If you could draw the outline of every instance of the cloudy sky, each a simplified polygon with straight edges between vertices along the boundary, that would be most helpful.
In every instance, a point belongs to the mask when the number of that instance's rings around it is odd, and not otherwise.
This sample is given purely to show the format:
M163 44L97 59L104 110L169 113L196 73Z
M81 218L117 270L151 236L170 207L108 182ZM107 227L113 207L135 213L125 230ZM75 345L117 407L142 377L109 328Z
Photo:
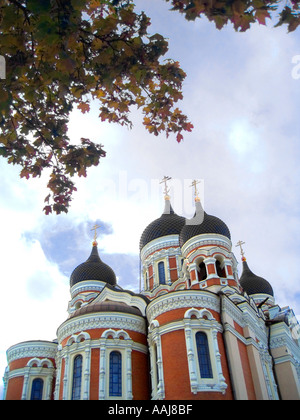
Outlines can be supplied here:
M195 127L179 145L174 138L154 137L143 128L141 114L132 115L135 126L132 130L99 122L96 105L88 116L75 111L70 122L70 134L75 142L81 137L87 137L104 144L107 155L98 168L90 169L87 179L81 179L76 183L78 188L69 214L59 216L45 216L42 211L46 179L27 181L19 179L19 168L8 165L0 159L1 181L0 209L1 221L1 307L0 369L2 378L6 364L5 352L8 347L22 341L36 339L53 340L56 336L56 329L66 319L69 297L69 278L73 269L88 258L93 237L91 230L96 221L100 226L99 249L102 259L114 269L122 287L137 291L139 286L139 239L146 225L161 215L164 205L162 189L159 182L165 174L172 177L172 201L175 212L190 218L194 211L190 184L193 179L202 179L201 190L206 212L224 219L231 232L234 252L240 262L239 250L234 246L240 239L246 242L244 248L249 266L257 274L267 279L273 286L277 303L281 306L291 305L296 314L300 315L300 282L298 273L300 246L299 190L300 128L299 116L300 102L300 71L296 66L300 50L300 32L287 34L286 28L274 28L255 25L246 33L237 33L229 26L220 31L204 19L189 23L179 14L168 11L169 5L161 0L136 0L137 7L145 10L152 19L152 33L159 32L169 39L169 51L166 57L179 61L188 75L184 85L184 100L179 105L192 121Z

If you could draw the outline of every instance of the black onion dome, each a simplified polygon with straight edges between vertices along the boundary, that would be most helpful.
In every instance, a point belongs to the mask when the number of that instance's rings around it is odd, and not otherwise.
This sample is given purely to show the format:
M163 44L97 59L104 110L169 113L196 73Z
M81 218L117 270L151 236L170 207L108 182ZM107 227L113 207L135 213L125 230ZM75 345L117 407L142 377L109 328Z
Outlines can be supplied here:
M210 215L203 211L203 221L198 224L186 223L182 229L180 233L180 246L182 246L190 239L198 235L211 233L216 234L222 235L231 240L231 235L228 227L222 220L215 216ZM197 212L196 211L195 220L197 216Z
M240 278L240 284L243 289L248 295L261 294L265 294L269 295L274 296L273 288L268 281L263 278L256 275L250 270L246 261L243 261L243 270L242 274Z
M150 242L156 239L161 237L170 235L179 234L185 222L185 218L180 216L175 213L171 206L169 201L167 199L166 204L165 212L161 216L161 217L155 220L147 226L142 235L140 241L140 250L146 245Z
M80 282L87 280L96 280L100 281L105 282L111 285L116 285L116 276L114 272L111 267L110 267L102 261L98 253L98 249L96 244L94 243L90 256L87 261L83 263L76 267L71 275L70 280L70 285L71 287Z

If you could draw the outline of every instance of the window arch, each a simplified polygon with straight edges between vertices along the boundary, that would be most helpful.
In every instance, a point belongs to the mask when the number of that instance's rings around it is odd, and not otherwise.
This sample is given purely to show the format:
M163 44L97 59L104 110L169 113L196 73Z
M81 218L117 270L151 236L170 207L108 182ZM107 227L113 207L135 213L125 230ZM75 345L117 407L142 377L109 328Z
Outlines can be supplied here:
M207 271L206 266L204 262L203 260L202 263L201 261L198 267L198 277L199 281L205 280L207 277Z
M73 367L73 373L72 394L72 400L80 400L81 396L81 392L82 374L82 355L79 355L74 358Z
M165 265L163 261L162 261L158 263L158 268L159 280L159 284L164 284L166 283L165 276Z
M223 261L219 258L217 258L216 261L216 268L217 274L219 277L226 278L226 273L224 261Z
M122 395L122 356L120 352L116 351L112 351L110 354L109 365L109 396L112 397L121 397Z
M207 378L205 379L213 378L212 366L211 363L209 349L208 340L207 335L203 332L197 332L196 335L196 343L200 373L201 378Z
M30 400L42 400L43 392L43 387L44 383L42 379L40 378L35 378L32 383L31 396Z

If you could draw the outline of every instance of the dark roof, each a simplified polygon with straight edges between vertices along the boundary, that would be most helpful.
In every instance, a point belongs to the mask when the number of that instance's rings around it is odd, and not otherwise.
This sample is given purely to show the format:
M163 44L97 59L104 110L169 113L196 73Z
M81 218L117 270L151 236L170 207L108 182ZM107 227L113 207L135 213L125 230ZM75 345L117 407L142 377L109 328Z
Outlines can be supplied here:
M194 225L192 224L186 224L182 229L180 235L180 246L182 246L191 238L195 236L208 233L212 233L222 235L231 240L231 235L229 230L226 224L220 219L214 216L208 214L204 211L204 218L202 223Z
M175 213L171 206L170 208L170 213L163 213L160 218L155 220L147 226L142 235L140 241L140 250L146 245L153 240L168 235L179 234L185 222L185 218L180 216Z
M243 261L243 270L242 274L240 278L240 284L244 291L250 296L250 295L259 294L265 294L269 295L274 296L274 293L272 287L268 281L263 278L256 275L250 270L246 261Z
M71 275L70 280L70 287L82 281L89 280L97 280L105 282L112 285L116 285L116 276L114 272L111 267L110 267L102 261L98 253L97 245L93 244L92 252L86 262L83 263L76 267Z
M107 313L114 312L124 313L131 314L139 316L143 316L141 312L138 308L128 305L122 302L117 302L107 300L103 302L92 303L88 304L77 310L69 317L72 318L86 314L92 313L107 312Z

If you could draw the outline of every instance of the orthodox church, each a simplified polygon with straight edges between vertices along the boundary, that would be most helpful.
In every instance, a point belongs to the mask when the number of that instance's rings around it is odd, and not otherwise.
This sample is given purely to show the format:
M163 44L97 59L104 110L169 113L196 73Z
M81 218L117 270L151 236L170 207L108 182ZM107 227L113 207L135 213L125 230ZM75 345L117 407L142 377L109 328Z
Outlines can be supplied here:
M70 300L68 304L68 318L57 328L57 339L53 341L29 341L15 344L6 351L8 364L4 376L4 399L9 400L283 400L300 400L300 327L290 307L281 308L276 302L271 284L265 279L255 274L246 260L241 241L242 273L239 278L237 260L233 253L230 230L222 220L205 212L200 201L195 180L195 216L189 220L175 213L171 205L167 183L165 189L165 207L162 215L147 226L140 238L140 254L142 285L140 293L122 289L117 283L115 271L101 260L98 250L96 232L90 255L87 260L76 267L70 277Z

